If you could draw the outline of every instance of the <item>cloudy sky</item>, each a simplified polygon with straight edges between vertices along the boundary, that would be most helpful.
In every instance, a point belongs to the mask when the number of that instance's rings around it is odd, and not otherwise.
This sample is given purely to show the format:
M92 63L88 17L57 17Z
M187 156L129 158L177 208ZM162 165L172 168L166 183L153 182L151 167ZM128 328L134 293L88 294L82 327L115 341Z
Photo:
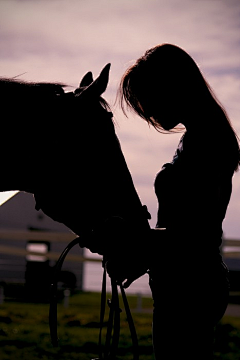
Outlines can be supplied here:
M147 205L152 215L151 226L155 226L157 206L153 185L155 175L166 161L170 161L181 135L163 135L150 128L140 119L130 113L128 118L124 117L119 108L115 103L115 96L121 76L127 67L147 49L159 43L169 42L184 48L196 61L227 111L238 134L240 133L240 0L33 0L0 0L0 76L7 77L20 76L23 80L42 81L60 81L76 88L83 75L90 69L96 77L106 63L112 62L109 86L104 97L110 104L114 112L117 124L116 130L122 145L123 151L140 197L143 203ZM234 176L234 186L232 198L224 224L224 233L227 238L240 238L240 173ZM1 134L1 136L11 136L11 134Z

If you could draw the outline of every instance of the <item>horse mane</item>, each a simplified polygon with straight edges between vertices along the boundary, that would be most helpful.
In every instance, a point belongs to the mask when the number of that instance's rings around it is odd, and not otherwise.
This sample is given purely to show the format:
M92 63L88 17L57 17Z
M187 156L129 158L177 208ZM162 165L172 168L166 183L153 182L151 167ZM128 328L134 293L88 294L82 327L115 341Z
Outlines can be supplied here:
M64 94L64 89L67 85L59 83L37 82L29 82L21 80L8 78L0 78L0 91L1 99L13 96L16 96L19 100L27 96L33 98L51 98L56 96L60 96Z
M20 101L27 96L29 99L29 97L33 100L34 98L38 99L51 99L67 94L64 89L69 86L63 83L45 82L33 82L21 80L22 79L2 78L0 76L0 97L3 101L4 98L10 99L8 98L16 95L18 100ZM99 96L99 102L106 111L111 111L111 107L105 99Z

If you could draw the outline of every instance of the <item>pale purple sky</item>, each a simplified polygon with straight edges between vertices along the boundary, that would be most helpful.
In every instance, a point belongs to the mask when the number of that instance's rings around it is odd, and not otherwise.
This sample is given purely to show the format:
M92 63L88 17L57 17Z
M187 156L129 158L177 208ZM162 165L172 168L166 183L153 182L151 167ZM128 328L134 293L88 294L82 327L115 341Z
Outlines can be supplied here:
M171 160L181 135L163 135L150 128L140 119L130 113L128 119L124 117L118 107L114 104L116 91L121 77L126 68L148 48L159 43L168 42L184 48L196 60L219 99L225 107L239 136L240 133L240 0L86 0L0 0L0 76L13 77L25 73L20 77L25 80L40 81L60 81L76 88L81 77L90 69L96 77L107 62L112 62L109 85L104 98L112 105L117 123L116 130L120 140L124 154L142 202L147 205L152 215L151 227L155 227L157 206L153 185L155 175L164 163ZM227 238L240 238L240 174L235 174L233 193L223 228ZM1 134L6 136L11 134Z

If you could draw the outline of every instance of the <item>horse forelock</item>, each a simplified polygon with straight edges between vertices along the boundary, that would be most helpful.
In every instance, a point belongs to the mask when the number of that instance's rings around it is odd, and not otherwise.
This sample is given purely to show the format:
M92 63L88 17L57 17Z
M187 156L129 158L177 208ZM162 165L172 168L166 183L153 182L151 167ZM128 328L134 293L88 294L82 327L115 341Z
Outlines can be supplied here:
M111 108L107 101L102 97L100 96L94 97L96 96L90 97L87 94L86 98L84 95L83 97L83 101L92 102L97 100L102 106L105 110L110 111L111 111ZM81 96L84 92L88 86L82 86L78 88L73 92L73 93L76 99L81 98Z

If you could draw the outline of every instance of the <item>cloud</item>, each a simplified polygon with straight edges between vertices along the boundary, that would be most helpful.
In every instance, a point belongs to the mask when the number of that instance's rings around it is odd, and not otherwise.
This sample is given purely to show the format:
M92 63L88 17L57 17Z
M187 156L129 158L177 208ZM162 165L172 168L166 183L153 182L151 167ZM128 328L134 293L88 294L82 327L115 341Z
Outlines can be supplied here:
M230 0L227 5L222 1L206 1L184 0L180 4L178 0L162 1L151 0L147 2L143 0L127 1L106 1L102 0L78 1L74 0L64 1L48 1L20 2L10 1L0 2L1 29L0 43L2 51L1 57L22 61L28 58L39 66L39 63L48 63L51 69L55 66L59 68L68 62L70 67L84 71L89 65L96 72L108 61L113 62L117 73L122 72L129 62L139 56L149 47L162 42L172 42L182 46L199 60L204 69L215 68L225 64L228 68L234 64L238 66L239 57L233 45L239 43L239 32L236 24L238 17L236 1ZM229 47L234 50L229 52ZM70 72L66 72L68 77Z

